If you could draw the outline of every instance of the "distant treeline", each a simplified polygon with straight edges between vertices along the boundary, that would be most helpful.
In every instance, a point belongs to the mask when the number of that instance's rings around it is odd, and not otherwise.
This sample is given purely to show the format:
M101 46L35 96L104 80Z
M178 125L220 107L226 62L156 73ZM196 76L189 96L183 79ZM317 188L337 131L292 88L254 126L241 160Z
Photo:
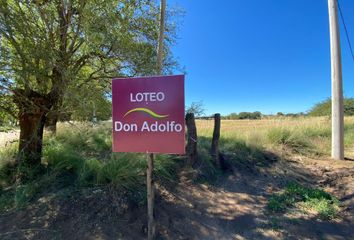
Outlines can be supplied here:
M315 116L331 116L331 100L330 98L326 100L316 104L306 113L302 112L298 113L285 113L279 112L276 114L264 114L258 111L252 112L247 112L233 113L226 115L221 116L222 119L231 120L236 120L249 119L249 120L266 118L283 117L292 117ZM344 98L344 112L345 116L354 116L354 98ZM214 116L205 116L203 117L196 117L202 119L210 119Z
M252 120L265 118L278 117L297 117L304 116L307 114L300 112L302 113L287 113L287 114L280 112L274 115L272 114L262 114L261 112L257 111L253 112L248 112L232 113L228 115L222 116L222 119L231 120L237 120L248 119Z
M232 113L228 115L224 116L222 116L222 119L228 119L232 120L239 119L261 119L263 115L262 114L261 112L257 111L255 112L248 112Z

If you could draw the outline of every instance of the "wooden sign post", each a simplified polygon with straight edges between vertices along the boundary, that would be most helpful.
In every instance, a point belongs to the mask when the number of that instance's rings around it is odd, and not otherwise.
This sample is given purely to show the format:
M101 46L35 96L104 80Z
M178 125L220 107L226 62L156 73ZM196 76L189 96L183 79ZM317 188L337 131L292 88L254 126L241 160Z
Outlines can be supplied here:
M154 211L154 190L155 192L154 185L153 177L154 163L154 154L148 154L147 178L147 185L148 207L148 240L152 240L154 238L155 234ZM158 41L157 60L157 74L162 76L163 62L163 50L164 34L165 16L166 0L161 0L160 7L160 21Z
M154 162L154 153L181 154L185 153L184 88L184 75L177 75L173 76L162 76L131 78L122 78L112 80L112 112L113 134L113 152L134 152L147 154L147 171L148 223L148 234L152 239L154 235L154 180L153 176Z
M112 84L112 111L113 133L113 152L138 152L147 154L147 170L146 174L147 184L148 232L148 240L153 239L155 235L154 210L154 193L155 189L153 172L154 168L154 153L181 154L185 154L184 88L184 75L168 76L163 76L163 51L165 16L166 0L161 0L160 20L160 24L157 55L157 76L149 77L125 78L113 79Z

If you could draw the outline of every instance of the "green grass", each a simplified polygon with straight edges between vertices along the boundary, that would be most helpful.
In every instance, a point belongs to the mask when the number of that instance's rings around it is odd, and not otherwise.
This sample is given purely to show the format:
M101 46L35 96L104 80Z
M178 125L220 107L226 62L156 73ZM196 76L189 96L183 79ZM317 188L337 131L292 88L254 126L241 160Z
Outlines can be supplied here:
M294 182L287 185L283 193L279 194L274 194L269 200L268 205L268 209L274 212L284 212L292 208L298 208L302 210L309 211L313 211L317 214L319 218L324 219L330 219L335 218L338 212L339 208L339 201L334 197L328 193L318 188L314 188L306 187Z
M145 180L146 164L146 154L120 153L112 153L111 148L112 143L110 125L102 126L95 128L86 125L78 126L68 126L59 128L56 136L46 136L44 140L42 161L43 165L40 169L36 170L25 166L15 166L14 161L16 156L17 148L15 144L8 148L0 151L0 211L14 207L19 208L26 206L26 204L45 192L56 191L70 187L80 188L82 187L105 186L109 185L117 189L123 189L135 198L144 194L145 189L143 188ZM167 183L175 181L181 160L172 155L161 155L157 154L155 161L155 175L156 181ZM21 182L15 182L21 172Z

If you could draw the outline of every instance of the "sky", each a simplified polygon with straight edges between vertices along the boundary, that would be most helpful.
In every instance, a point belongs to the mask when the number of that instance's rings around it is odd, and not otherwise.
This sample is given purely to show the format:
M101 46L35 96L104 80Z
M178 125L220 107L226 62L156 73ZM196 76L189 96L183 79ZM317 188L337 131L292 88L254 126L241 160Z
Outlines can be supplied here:
M167 0L168 7L174 8L178 7L184 9L184 16L180 18L177 43L173 48L173 55L186 72L186 79L185 86L187 106L194 102L202 101L207 114L219 113L226 114L233 112L250 111L260 111L267 114L306 112L315 104L331 96L330 50L328 10L327 0L202 0ZM350 53L342 22L340 22L342 53L344 96L349 97L354 97L354 62ZM354 43L354 1L342 0L340 2L352 44ZM175 74L181 73L178 69Z

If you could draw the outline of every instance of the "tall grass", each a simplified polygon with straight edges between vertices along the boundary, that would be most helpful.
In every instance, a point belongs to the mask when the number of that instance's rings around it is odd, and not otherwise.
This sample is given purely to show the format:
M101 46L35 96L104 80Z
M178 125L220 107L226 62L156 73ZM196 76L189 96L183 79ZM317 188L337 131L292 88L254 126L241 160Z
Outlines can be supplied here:
M282 118L255 120L223 120L221 124L221 137L230 143L243 141L248 145L256 146L271 150L276 150L279 148L288 150L291 152L306 155L321 155L328 156L330 153L331 139L331 122L329 117L301 117L297 118ZM354 117L345 117L345 148L347 156L354 155ZM198 135L204 137L212 137L213 120L197 120L197 125Z
M58 135L54 138L48 138L44 148L44 161L50 166L57 171L64 170L70 170L75 174L77 183L83 185L91 185L112 184L126 188L129 188L139 184L143 181L146 168L146 154L122 153L112 153L111 149L112 143L111 128L110 124L105 124L99 127L93 128L83 125L76 125L74 130L68 132L66 127L59 128ZM155 162L155 169L157 178L161 180L172 180L177 165L177 161L174 157L167 155L157 155Z
M45 135L44 139L42 163L45 167L43 171L39 173L32 169L24 166L19 166L13 167L17 150L17 146L13 145L6 149L1 150L0 155L0 202L0 210L13 207L21 207L25 205L43 191L56 191L60 188L71 187L79 187L102 186L109 185L132 192L137 189L140 191L146 191L142 187L145 180L146 162L146 154L120 153L112 153L111 149L112 141L110 124L103 124L94 128L85 123L72 125L64 123L58 125L57 136ZM155 162L155 174L157 181L170 182L176 179L177 169L179 165L179 161L176 157L169 155L157 155ZM16 183L16 174L21 167L21 172L28 171L28 181Z

